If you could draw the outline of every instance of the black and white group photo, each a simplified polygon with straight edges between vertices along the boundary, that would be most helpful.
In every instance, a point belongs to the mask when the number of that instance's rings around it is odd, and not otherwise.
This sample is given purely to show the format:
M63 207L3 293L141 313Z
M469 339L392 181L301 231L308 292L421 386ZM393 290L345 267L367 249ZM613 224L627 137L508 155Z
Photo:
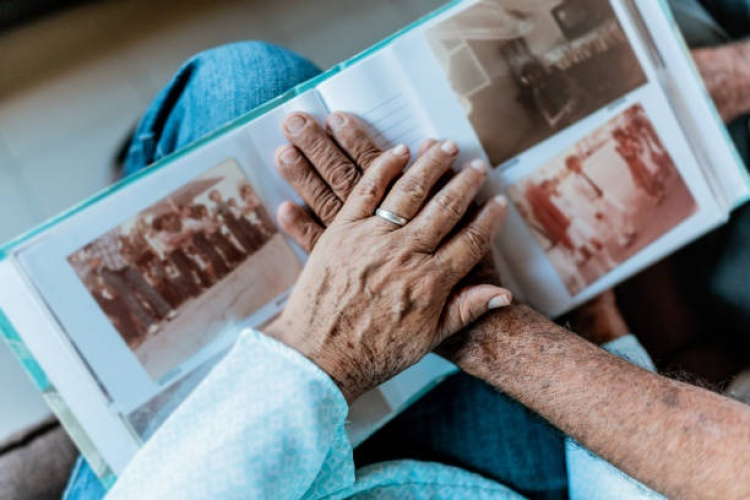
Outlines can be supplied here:
M699 207L654 126L641 105L634 105L567 151L557 157L509 189L510 198L551 261L571 295L577 294L695 213Z
M645 84L647 79L626 35L609 2L597 0L484 0L435 26L427 33L427 39L493 165L499 165Z
M157 380L212 342L225 330L253 313L292 286L301 268L299 261L279 231L253 188L234 160L227 160L69 256L68 260L98 305L152 377Z

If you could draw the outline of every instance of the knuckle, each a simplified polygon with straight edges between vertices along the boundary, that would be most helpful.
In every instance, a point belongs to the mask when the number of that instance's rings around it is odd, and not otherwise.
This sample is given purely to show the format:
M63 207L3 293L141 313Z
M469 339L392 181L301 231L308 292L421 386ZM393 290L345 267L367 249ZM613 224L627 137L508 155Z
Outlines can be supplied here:
M319 235L319 231L317 229L314 224L310 223L305 225L302 230L302 237L306 245L310 248L314 246L317 241Z
M460 325L463 326L470 325L474 320L474 312L470 306L466 301L463 301L458 303L458 320Z
M364 148L358 152L356 156L358 164L365 166L373 165L372 164L379 159L382 154L379 150L370 145L369 145Z
M451 220L459 220L462 218L464 210L463 211L464 203L460 196L456 192L449 191L440 194L435 200L438 206L450 216Z
M335 158L330 162L329 167L328 180L331 186L334 191L341 192L348 192L356 185L359 175L357 170L345 160L340 158Z
M298 164L293 166L287 166L281 171L287 181L301 194L313 192L321 188L312 170L301 165Z
M420 202L425 199L428 193L427 188L423 180L415 177L406 177L401 184L399 188L399 192L410 200Z
M490 245L490 236L488 232L482 229L472 226L470 226L466 231L464 238L467 248L471 256L476 259L481 259L488 252Z
M326 186L316 183L310 198L310 206L317 216L322 220L329 220L336 216L339 210L341 205L339 201Z
M338 214L341 208L341 203L338 199L331 196L326 196L325 199L322 199L319 207L318 214L319 218L323 221L332 221Z
M332 160L332 157L330 145L330 140L326 135L325 137L315 133L309 133L304 138L304 151L310 159L316 163L325 163Z
M368 200L374 200L378 201L382 198L383 194L383 190L379 184L373 180L366 177L361 180L357 186L356 192L358 197Z

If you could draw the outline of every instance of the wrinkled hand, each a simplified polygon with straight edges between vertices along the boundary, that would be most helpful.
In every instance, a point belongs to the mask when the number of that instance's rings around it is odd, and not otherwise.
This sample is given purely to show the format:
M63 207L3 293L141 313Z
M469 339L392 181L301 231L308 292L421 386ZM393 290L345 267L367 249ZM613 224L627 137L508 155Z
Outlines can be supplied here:
M720 46L696 49L692 51L692 55L707 89L724 121L728 123L741 116L750 112L750 43L744 41Z
M337 145L309 115L294 114L285 121L285 132L294 146L282 148L276 156L280 171L295 186L304 183L308 188L299 192L328 226L327 231L299 206L288 202L279 209L279 221L300 244L313 251L282 316L266 329L266 333L297 349L328 373L350 401L414 364L450 336L472 323L488 310L510 304L510 292L492 285L476 285L451 293L490 250L490 244L501 225L507 207L504 198L489 201L467 224L459 225L487 176L487 167L481 162L471 163L434 195L433 188L451 167L459 151L453 142L433 143L406 173L402 174L409 161L409 150L402 145L382 154L371 142L354 141L358 149L348 149L345 137L356 139L363 129L351 126L348 115L336 115L328 122L343 134ZM404 228L373 215L378 206L411 220ZM311 163L324 168L313 169Z

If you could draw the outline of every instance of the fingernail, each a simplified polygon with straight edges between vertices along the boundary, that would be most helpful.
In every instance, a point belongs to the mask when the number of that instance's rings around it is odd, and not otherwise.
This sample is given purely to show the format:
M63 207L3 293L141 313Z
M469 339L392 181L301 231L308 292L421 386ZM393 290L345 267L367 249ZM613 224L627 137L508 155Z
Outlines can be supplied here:
M477 159L472 161L469 165L469 167L475 170L480 173L485 174L487 173L488 169L487 164L482 160Z
M284 204L279 212L279 216L283 221L290 222L294 221L294 210L290 204Z
M287 148L281 153L280 158L283 163L287 165L292 165L296 164L299 160L300 156L296 149L291 147Z
M329 118L329 123L331 127L337 129L342 127L346 124L347 120L343 114L339 113L333 113Z
M285 127L287 131L293 134L298 133L304 129L307 123L306 119L299 115L293 115L285 121Z
M498 195L493 199L495 203L504 208L506 208L508 204L508 202L506 196L502 195Z
M488 304L488 309L493 310L502 308L506 307L510 305L512 300L510 296L506 295L499 295L490 300Z
M401 157L406 156L409 152L409 151L408 147L402 144L395 147L392 151L392 153L396 156Z
M450 155L455 155L458 153L459 149L457 144L453 141L445 141L441 146L442 151Z

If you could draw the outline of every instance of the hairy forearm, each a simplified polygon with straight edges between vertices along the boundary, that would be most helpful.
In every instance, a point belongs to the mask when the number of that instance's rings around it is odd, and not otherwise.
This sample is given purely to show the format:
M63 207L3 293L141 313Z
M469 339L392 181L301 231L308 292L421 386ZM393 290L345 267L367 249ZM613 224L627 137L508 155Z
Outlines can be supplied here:
M553 324L525 306L516 306L511 309L489 316L450 356L466 371L488 382L536 411L556 426L627 473L672 498L750 498L750 472L745 464L750 449L750 408L707 391L650 373L607 353L568 331Z
M693 56L706 86L719 112L724 120L728 122L750 112L750 42L740 42L733 44L693 50Z

